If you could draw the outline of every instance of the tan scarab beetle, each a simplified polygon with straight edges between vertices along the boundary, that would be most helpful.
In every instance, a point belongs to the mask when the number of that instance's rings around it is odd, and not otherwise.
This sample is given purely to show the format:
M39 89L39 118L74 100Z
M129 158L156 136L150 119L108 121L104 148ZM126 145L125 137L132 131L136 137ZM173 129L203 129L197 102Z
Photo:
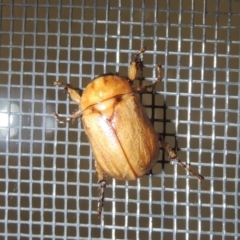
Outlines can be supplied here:
M184 164L180 160L167 143L156 133L141 104L134 94L137 92L145 92L149 88L154 88L157 82L161 81L161 65L156 66L158 74L157 80L152 84L136 88L132 87L132 83L136 78L139 71L141 79L143 65L141 54L145 52L147 48L143 47L135 55L133 60L130 65L127 78L114 74L104 74L97 77L89 83L81 95L81 90L65 83L56 81L53 85L63 86L67 91L74 102L80 106L79 111L75 112L71 117L64 121L59 120L58 114L54 113L57 120L61 123L82 117L83 126L88 137L94 154L96 171L98 176L98 181L100 185L99 190L98 213L100 217L102 211L104 198L104 189L106 186L106 178L111 177L120 180L134 180L144 175L150 171L158 159L159 149L159 140L169 155L171 159L177 162L186 170L203 181L203 176L195 173Z

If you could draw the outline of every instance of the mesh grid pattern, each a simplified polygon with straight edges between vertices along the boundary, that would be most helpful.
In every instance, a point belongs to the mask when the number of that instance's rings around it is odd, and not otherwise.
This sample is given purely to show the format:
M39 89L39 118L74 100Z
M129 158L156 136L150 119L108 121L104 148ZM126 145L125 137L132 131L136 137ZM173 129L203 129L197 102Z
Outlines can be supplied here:
M240 66L240 1L156 1L112 1L106 0L96 1L49 1L39 0L34 4L30 1L8 1L0 0L0 239L193 239L239 239L240 219L239 147L240 131L240 76L239 72ZM154 167L152 176L145 176L137 181L123 182L109 179L105 199L105 207L102 220L97 218L96 214L98 187L94 167L93 156L80 121L66 125L57 124L51 113L55 110L67 118L77 106L70 102L63 90L52 86L52 82L58 79L84 89L93 77L106 72L118 72L122 75L126 75L129 62L133 54L143 45L148 47L148 51L144 54L144 76L150 81L144 81L140 84L155 80L156 74L152 66L162 61L164 72L164 81L159 84L155 95L145 93L139 96L148 114L153 120L156 131L163 134L168 142L176 149L181 160L191 163L192 168L204 175L205 180L202 184L184 172L180 167L166 163L167 157L163 151L160 152L159 163Z

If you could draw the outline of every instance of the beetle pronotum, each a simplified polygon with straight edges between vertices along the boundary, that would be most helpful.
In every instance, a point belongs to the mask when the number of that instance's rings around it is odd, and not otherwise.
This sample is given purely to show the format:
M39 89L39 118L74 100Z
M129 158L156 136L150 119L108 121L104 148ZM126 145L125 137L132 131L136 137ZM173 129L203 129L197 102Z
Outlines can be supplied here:
M99 196L97 212L100 217L102 211L104 199L104 190L106 186L106 178L110 177L121 180L134 180L144 175L150 171L158 159L159 151L159 142L168 154L171 161L175 161L188 172L202 181L204 178L199 174L194 172L183 163L181 161L168 144L161 136L156 133L141 104L133 93L145 92L149 88L154 89L156 84L162 80L160 65L156 65L158 75L157 80L153 83L148 85L137 87L132 87L132 83L137 77L138 71L141 79L143 64L141 54L145 52L146 48L142 47L135 55L130 65L127 77L122 77L118 75L110 73L101 75L93 79L87 86L84 91L63 82L55 81L52 85L64 87L73 101L81 107L72 116L65 120L60 120L58 114L54 111L54 115L58 122L62 123L72 121L79 117L82 117L83 126L88 137L95 157L95 166L98 178L99 188Z

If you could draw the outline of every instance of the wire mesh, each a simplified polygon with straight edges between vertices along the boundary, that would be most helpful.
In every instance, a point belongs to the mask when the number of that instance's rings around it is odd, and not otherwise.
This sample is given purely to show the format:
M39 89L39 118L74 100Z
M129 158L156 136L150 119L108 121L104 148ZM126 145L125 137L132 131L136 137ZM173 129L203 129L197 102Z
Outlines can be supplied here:
M240 51L240 1L121 1L97 0L87 1L23 1L8 1L0 0L0 181L0 233L1 239L148 239L239 239L240 217L239 171L240 105L239 59ZM84 89L92 78L102 73L115 72L125 75L132 56L143 45L149 47L144 56L144 76L151 82L157 77L153 65L162 61L164 72L164 81L159 84L155 95L142 94L140 98L148 114L153 120L156 131L163 134L168 142L177 149L179 157L205 176L205 180L202 184L175 165L163 164L167 157L162 150L159 158L160 162L154 167L152 176L145 176L137 181L123 182L109 179L106 191L104 212L101 220L96 216L97 198L97 180L94 169L93 156L80 121L66 125L59 125L52 116L52 112L57 111L67 118L77 106L69 101L65 92L50 85L57 79Z

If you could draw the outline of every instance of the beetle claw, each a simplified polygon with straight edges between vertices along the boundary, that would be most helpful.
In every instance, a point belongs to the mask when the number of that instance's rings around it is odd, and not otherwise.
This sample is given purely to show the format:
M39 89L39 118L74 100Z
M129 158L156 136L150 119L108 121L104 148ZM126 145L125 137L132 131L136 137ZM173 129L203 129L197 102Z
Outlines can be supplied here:
M98 192L98 202L97 211L98 217L100 217L104 206L104 192L105 188L107 185L105 181L106 180L102 180L98 181L99 185Z

